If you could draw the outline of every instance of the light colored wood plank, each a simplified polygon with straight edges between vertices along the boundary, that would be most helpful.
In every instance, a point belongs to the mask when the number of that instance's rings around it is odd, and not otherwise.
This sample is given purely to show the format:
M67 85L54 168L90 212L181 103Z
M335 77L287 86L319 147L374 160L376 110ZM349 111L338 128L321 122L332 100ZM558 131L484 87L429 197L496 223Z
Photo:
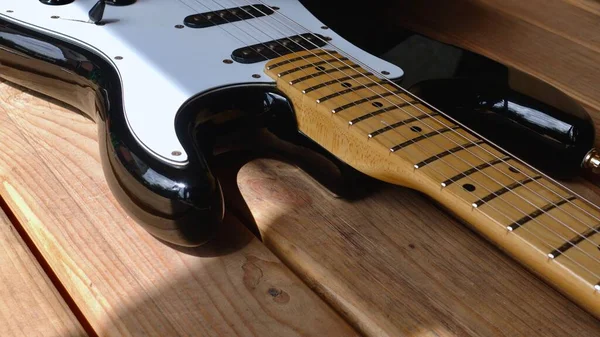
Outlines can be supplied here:
M384 184L366 184L362 187L371 193L367 198L353 201L336 198L296 167L273 160L261 159L246 164L239 173L238 185L265 243L316 291L359 327L366 336L596 336L600 333L600 322L568 300L480 237L439 209L428 199L413 191Z
M0 211L0 336L86 336L85 331L50 280L4 212Z
M290 271L234 218L229 217L219 239L207 246L179 251L156 240L124 214L107 187L100 166L95 124L78 114L5 83L0 83L0 121L3 125L0 135L0 157L1 179L0 193L23 225L26 232L95 331L102 336L173 336L178 335L211 336L350 336L357 335L350 326Z
M395 9L380 14L387 15L386 20L394 25L405 27L438 40L471 50L535 76L555 86L581 103L591 115L597 128L600 124L600 73L600 33L598 29L600 22L598 2L583 0L533 0L529 1L473 0L424 0L420 1L397 1ZM600 137L595 144L600 145Z

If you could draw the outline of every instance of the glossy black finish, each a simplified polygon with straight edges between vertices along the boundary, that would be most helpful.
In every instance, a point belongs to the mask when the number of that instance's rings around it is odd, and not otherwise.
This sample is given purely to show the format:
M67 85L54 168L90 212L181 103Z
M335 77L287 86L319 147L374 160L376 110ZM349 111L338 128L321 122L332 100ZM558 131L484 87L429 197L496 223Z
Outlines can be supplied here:
M173 166L157 160L140 147L128 129L122 105L122 94L119 77L111 63L87 50L4 21L0 20L0 76L9 81L22 85L75 107L97 122L103 170L112 192L125 210L149 232L160 239L182 246L197 246L209 241L223 220L224 212L224 200L219 183L211 170L212 163L218 154L235 149L237 144L263 154L267 152L294 159L302 167L335 193L350 196L351 186L358 173L303 135L298 132L292 108L287 99L272 86L249 84L220 88L192 98L181 107L177 114L175 123L180 141L188 154L189 164L184 167ZM55 54L39 54L40 50L57 50L62 50L63 58L56 58ZM30 49L32 39L37 42ZM49 48L38 48L43 45Z
M199 245L210 239L224 216L223 201L219 184L212 175L202 155L198 153L194 155L193 148L185 148L191 153L189 166L181 167L172 166L157 160L142 149L129 132L124 117L120 80L111 63L89 51L7 22L0 20L0 46L1 77L67 103L94 118L98 124L99 140L103 169L111 189L125 210L151 233L161 239L178 245L189 246ZM56 58L55 54L40 54L39 45L48 45L50 51L60 49L64 57ZM36 40L38 48L30 48L32 39Z
M133 4L138 0L106 0L106 4L108 5L119 6L125 6Z
M584 109L572 99L557 89L540 80L482 56L414 34L405 34L406 39L383 57L405 69L405 76L400 84L424 100L507 151L555 178L568 178L581 174L583 157L594 147L595 130L591 119Z
M106 5L105 1L103 0L99 0L90 10L88 14L89 19L94 23L98 23L102 20L104 13Z
M73 2L75 0L38 0L42 3L48 5L65 5Z

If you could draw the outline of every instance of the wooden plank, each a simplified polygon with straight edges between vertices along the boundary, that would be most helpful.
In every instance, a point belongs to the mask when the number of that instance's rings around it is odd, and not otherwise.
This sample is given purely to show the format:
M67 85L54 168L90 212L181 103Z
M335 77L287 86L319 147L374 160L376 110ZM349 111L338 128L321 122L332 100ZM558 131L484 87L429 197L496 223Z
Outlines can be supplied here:
M585 0L533 0L529 1L471 0L446 1L442 0L424 0L422 1L400 1L395 3L395 10L389 10L381 15L389 15L386 19L390 24L405 27L438 40L471 50L535 76L555 86L581 103L591 115L598 129L600 125L600 73L600 34L598 28L600 17L599 4ZM600 138L596 144L600 146Z
M280 257L318 293L325 298L368 336L568 336L597 336L600 332L600 322L565 298L465 226L434 206L430 200L411 190L377 183L360 186L370 192L366 198L352 201L336 198L296 167L273 160L261 159L245 164L238 176L238 186L259 231L265 244ZM594 192L581 184L580 188L592 196ZM597 194L595 201L600 202Z
M96 127L94 123L60 105L36 97L6 83L0 83L0 121L3 127L0 133L0 164L1 180L0 193L23 226L24 230L95 332L103 336L172 336L179 335L212 336L355 336L356 332L271 253L234 218L229 217L219 238L210 245L195 249L176 249L155 239L125 215L109 191L100 167Z
M2 298L0 305L0 336L86 336L85 331L50 280L4 212L0 211L0 298Z

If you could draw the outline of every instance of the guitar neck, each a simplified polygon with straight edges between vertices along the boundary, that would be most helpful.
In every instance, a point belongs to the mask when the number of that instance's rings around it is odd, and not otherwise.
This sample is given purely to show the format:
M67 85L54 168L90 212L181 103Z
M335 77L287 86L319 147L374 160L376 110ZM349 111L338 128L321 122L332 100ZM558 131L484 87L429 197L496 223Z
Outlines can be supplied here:
M480 233L596 316L600 318L600 215L598 209L536 170L497 148L395 85L333 51L315 50L286 55L267 63L265 73L278 82L277 87L290 98L294 107L299 128L302 132L342 160L365 174L387 182L419 190L437 201Z

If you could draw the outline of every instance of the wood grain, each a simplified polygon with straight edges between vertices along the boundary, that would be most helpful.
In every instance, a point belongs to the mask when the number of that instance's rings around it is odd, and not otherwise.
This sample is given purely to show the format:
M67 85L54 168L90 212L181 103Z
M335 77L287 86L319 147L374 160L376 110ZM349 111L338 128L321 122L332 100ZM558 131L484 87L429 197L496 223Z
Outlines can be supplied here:
M399 93L399 89L373 75L363 75L366 71L351 61L340 61L341 55L334 52L319 58L319 52L308 51L279 57L267 63L265 72L276 81L279 89L291 98L299 130L341 160L366 175L393 184L410 187L422 192L441 204L523 264L536 272L594 315L600 319L600 262L598 226L600 211L575 196L573 192L562 188L540 173L527 167L524 163L498 150L445 117L438 115L415 98ZM322 59L326 62L320 71L311 64Z
M425 0L421 1L398 1L393 4L394 9L381 14L387 16L384 20L398 26L410 29L435 39L473 51L537 77L555 86L581 103L590 113L595 122L597 129L600 124L600 73L600 34L598 28L600 21L600 7L597 1L589 0L536 0L526 1L510 0L506 1L492 0ZM600 137L595 144L600 146Z
M24 230L94 331L100 336L174 336L178 335L211 336L353 336L357 333L288 269L237 221L230 215L218 238L213 244L196 249L178 250L153 238L123 212L109 191L100 166L95 124L73 111L3 82L0 86L1 155L0 160L0 193L23 226Z
M0 296L1 300L0 311L0 336L86 336L85 331L63 299L5 214L0 211Z
M318 293L325 298L367 336L597 336L600 332L600 322L571 302L444 211L435 207L431 200L412 190L380 183L361 185L362 189L370 191L367 197L357 200L336 198L295 166L271 159L261 159L245 164L238 176L238 186L265 244L279 256ZM581 185L580 189L599 200L595 192Z

